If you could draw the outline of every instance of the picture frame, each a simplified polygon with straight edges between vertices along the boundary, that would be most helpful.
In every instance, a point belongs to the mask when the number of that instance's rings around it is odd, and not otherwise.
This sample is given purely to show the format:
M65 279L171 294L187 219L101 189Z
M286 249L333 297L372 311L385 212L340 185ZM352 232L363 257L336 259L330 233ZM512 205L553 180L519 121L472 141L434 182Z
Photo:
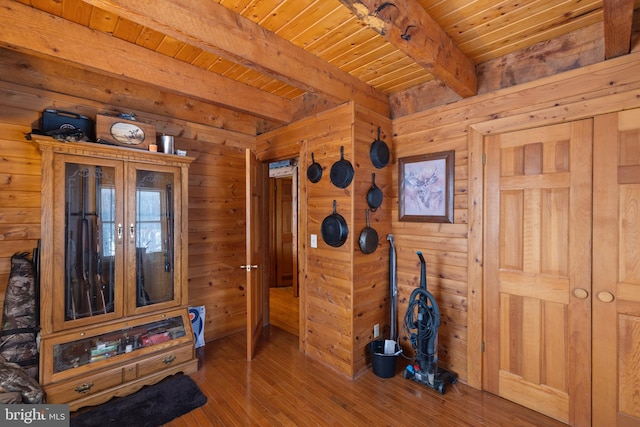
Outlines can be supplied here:
M398 206L399 221L418 222L453 223L454 168L455 158L455 150L399 158L398 162L399 172L399 187Z

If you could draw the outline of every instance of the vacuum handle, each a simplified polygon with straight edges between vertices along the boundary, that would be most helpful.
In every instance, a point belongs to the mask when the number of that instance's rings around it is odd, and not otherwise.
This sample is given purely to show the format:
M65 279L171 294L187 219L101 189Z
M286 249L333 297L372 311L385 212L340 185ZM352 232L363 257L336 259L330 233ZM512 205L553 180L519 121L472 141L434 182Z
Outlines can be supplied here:
M421 264L420 289L421 288L425 290L427 289L426 282L426 263L421 251L418 251L416 252L420 260Z

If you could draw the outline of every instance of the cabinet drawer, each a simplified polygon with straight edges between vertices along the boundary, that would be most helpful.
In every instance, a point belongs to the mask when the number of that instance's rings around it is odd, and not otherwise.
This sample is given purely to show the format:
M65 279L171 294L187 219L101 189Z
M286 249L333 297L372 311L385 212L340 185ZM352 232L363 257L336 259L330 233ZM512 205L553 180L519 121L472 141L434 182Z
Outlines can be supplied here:
M165 352L161 354L140 362L138 366L138 376L141 377L158 372L172 366L191 360L192 358L193 347L189 345L185 347L173 349Z
M45 387L46 399L47 403L66 403L84 397L89 396L96 393L122 384L122 368L116 368L99 374L87 376L82 378L72 379L61 384L57 384Z

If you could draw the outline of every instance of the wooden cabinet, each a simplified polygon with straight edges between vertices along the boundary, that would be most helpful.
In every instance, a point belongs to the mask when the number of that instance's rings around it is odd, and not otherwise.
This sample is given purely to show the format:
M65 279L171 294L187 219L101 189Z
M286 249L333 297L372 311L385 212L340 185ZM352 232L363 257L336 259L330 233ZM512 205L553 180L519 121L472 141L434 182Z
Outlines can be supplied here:
M176 372L193 372L198 368L194 355L193 336L187 310L188 305L186 264L187 184L189 158L91 143L66 143L47 138L34 138L42 154L42 232L41 255L41 346L40 379L50 403L69 403L72 410L127 394Z

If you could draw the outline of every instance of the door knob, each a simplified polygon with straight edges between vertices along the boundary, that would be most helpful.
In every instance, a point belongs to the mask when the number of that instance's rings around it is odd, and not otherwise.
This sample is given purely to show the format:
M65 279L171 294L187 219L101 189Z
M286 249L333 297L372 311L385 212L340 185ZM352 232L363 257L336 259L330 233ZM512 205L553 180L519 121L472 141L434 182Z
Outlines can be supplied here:
M589 295L588 291L582 288L575 288L573 291L574 296L577 298L582 299L586 299Z
M244 269L248 272L250 272L252 268L253 269L257 269L258 267L258 265L241 265L240 268L243 269Z
M604 303L609 303L613 301L614 300L614 296L612 293L605 291L601 291L603 292L599 292L597 296L600 301Z

